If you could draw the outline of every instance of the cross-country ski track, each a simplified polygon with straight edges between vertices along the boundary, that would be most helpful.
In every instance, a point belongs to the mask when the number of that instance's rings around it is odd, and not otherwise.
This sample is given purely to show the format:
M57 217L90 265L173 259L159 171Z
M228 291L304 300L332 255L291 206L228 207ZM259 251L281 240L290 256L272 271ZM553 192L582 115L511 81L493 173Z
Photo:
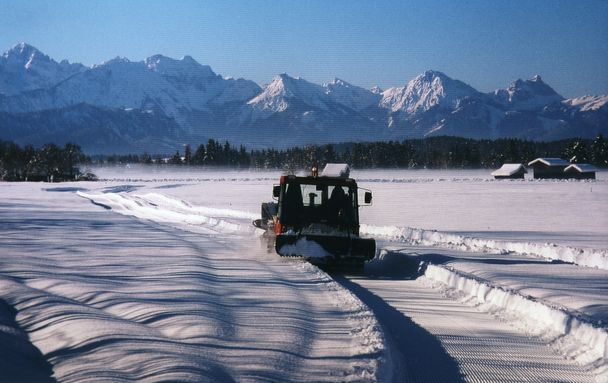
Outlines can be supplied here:
M249 209L219 207L171 195L170 190L121 184L99 187L90 182L50 188L2 184L4 200L0 207L0 248L4 252L0 265L0 336L15 347L2 349L2 366L8 381L30 380L55 382L109 381L364 382L607 382L606 337L608 274L606 270L523 254L421 243L402 236L380 235L378 258L369 263L364 273L327 273L303 261L278 257L250 220L258 216Z

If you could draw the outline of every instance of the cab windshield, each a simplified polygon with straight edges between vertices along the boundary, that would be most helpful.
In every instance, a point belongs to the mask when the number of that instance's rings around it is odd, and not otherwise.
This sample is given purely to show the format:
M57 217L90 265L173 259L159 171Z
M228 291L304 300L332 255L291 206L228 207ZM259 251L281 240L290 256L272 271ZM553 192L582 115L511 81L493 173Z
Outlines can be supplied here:
M321 223L347 225L356 222L357 201L356 198L356 188L347 186L311 184L305 183L291 182L285 184L283 192L283 198L279 213L281 222L287 225L299 226L311 223Z

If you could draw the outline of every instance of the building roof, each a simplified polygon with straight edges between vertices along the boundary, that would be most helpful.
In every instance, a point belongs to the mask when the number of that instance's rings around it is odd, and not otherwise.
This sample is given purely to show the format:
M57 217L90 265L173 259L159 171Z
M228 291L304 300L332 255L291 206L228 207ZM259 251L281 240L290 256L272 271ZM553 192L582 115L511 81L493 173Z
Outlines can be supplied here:
M511 176L522 171L524 172L522 173L527 173L527 169L525 168L523 164L503 164L501 168L491 173L492 176Z
M541 163L548 166L567 166L571 164L567 161L563 159L559 158L538 158L528 163L528 166L532 166L537 163Z
M350 168L348 164L328 163L324 168L321 174L321 176L349 178Z
M587 173L594 172L598 171L598 169L592 165L588 164L571 164L571 165L565 168L564 171L577 171L580 173Z

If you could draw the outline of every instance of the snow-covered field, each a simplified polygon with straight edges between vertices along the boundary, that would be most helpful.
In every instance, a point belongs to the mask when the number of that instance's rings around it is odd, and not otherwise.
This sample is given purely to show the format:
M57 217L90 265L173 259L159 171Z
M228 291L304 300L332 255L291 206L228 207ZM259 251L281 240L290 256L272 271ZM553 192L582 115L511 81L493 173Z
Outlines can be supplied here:
M434 365L406 362L413 350L440 355L450 367L440 380L477 381L608 381L608 298L608 175L600 172L597 181L494 181L487 171L353 171L351 175L374 192L373 206L361 209L362 233L377 238L381 250L364 277L331 276L303 262L278 258L250 222L259 215L260 203L268 200L281 172L228 171L178 168L93 168L102 181L58 184L34 183L1 183L0 192L0 338L12 347L2 347L0 366L9 381L29 378L45 381L352 381L426 380ZM479 312L495 324L483 328L515 345L532 335L537 343L525 349L532 354L545 351L554 359L534 365L535 374L506 378L524 356L510 349L511 359L501 356L497 375L487 374L478 358L464 357L486 346L481 330L469 329L480 345L450 344L450 312L415 314L451 302L474 310L463 314L462 323L480 323ZM423 328L430 346L394 336L407 325ZM426 264L421 278L411 282L412 260ZM435 294L417 305L404 289Z

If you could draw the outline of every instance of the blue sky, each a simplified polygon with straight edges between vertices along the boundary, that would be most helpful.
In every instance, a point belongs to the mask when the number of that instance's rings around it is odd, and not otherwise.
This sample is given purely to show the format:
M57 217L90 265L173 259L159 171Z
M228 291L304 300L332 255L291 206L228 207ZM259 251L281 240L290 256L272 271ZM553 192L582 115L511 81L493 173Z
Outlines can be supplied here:
M28 42L56 60L65 59L90 66L120 55L137 61L158 53L177 58L188 54L222 75L251 79L262 85L269 82L275 74L284 72L318 83L327 82L336 77L367 88L377 85L383 88L402 85L427 69L439 70L482 91L507 87L511 81L540 74L547 83L567 98L587 94L608 94L608 0L468 1L463 0L393 1L152 1L130 0L78 1L0 0L0 51L5 51L19 42Z

